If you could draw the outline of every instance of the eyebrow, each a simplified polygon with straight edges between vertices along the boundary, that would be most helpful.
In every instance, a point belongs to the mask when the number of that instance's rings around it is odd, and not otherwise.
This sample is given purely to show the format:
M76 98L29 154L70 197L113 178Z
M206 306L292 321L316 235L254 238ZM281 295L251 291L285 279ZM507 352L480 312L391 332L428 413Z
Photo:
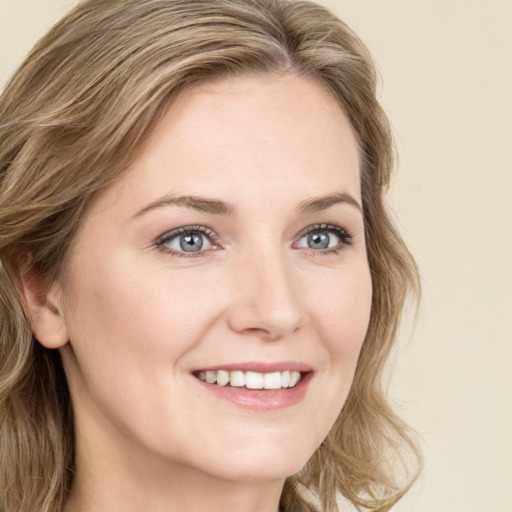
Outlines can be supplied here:
M312 213L324 210L335 204L341 203L345 203L354 207L361 213L363 213L363 209L359 202L354 197L347 193L338 192L338 193L331 194L317 198L313 198L303 201L299 206L297 210L300 214Z
M150 211L164 206L173 205L187 208L206 213L223 216L230 216L234 215L236 210L235 206L230 203L217 199L189 195L183 196L177 196L170 194L162 197L148 204L131 217L130 221ZM353 206L362 213L362 208L358 201L349 194L345 193L335 193L317 198L308 199L300 203L297 209L298 214L313 213L319 211L324 210L335 204L341 203L345 203Z
M151 210L164 206L173 205L189 208L198 211L216 215L227 216L233 215L235 211L235 207L231 204L221 200L189 195L183 196L176 196L171 194L162 197L150 203L133 215L130 220L131 220L144 214Z

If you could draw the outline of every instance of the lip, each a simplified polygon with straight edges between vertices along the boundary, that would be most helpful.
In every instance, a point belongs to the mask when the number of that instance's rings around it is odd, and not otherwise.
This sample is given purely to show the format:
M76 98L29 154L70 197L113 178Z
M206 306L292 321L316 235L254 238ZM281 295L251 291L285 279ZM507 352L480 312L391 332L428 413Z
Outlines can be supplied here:
M217 371L221 370L232 371L251 371L260 373L283 372L288 370L291 371L297 371L303 373L308 373L314 371L311 366L301 362L293 361L269 362L259 362L255 361L253 362L233 363L225 364L221 364L213 366L198 368L192 372L196 373L200 371Z
M230 402L236 406L257 411L270 411L288 408L301 402L305 396L314 373L310 366L302 362L284 362L269 363L261 362L253 362L219 365L201 368L193 372L195 382L204 390L219 399ZM200 371L219 371L217 370L236 371L251 371L263 373L280 372L288 370L301 372L301 380L294 388L283 388L276 390L253 390L243 387L221 386L203 381L195 376Z

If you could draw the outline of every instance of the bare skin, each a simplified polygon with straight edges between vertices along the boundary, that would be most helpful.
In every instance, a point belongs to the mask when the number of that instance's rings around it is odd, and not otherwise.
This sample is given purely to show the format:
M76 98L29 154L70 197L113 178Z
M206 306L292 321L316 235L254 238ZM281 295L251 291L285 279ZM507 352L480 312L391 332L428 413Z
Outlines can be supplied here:
M303 467L330 430L348 394L368 324L372 292L364 236L357 146L349 123L335 100L317 83L291 74L280 77L246 76L211 83L185 91L153 133L137 160L111 187L98 196L83 220L65 269L44 298L25 283L25 293L37 337L44 346L61 350L76 415L77 442L75 486L65 512L216 511L277 512L284 480ZM204 382L205 372L239 365L262 373L281 373L300 368L300 380L295 387L256 391Z

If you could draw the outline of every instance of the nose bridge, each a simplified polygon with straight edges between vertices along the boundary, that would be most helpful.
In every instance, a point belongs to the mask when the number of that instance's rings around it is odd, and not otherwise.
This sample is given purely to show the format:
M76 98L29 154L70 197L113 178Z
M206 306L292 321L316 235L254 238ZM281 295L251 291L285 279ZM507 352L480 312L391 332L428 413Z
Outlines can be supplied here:
M293 269L282 247L277 249L276 244L267 244L254 251L249 251L239 258L237 271L235 301L232 308L230 321L233 328L239 332L245 332L258 333L268 339L278 339L287 336L306 323L307 316L306 309L298 286L294 282Z

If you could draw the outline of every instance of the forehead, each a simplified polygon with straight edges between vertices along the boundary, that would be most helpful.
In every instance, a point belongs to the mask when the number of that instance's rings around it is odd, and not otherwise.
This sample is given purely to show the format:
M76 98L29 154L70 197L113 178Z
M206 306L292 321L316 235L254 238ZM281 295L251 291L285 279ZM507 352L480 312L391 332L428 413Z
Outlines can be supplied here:
M280 76L243 76L221 79L189 88L179 95L157 125L127 172L120 176L116 186L119 192L141 202L154 200L155 194L170 193L228 197L240 201L271 200L274 194L300 201L305 194L320 195L342 190L360 198L359 175L359 151L351 126L335 98L322 86L315 81L291 74Z

